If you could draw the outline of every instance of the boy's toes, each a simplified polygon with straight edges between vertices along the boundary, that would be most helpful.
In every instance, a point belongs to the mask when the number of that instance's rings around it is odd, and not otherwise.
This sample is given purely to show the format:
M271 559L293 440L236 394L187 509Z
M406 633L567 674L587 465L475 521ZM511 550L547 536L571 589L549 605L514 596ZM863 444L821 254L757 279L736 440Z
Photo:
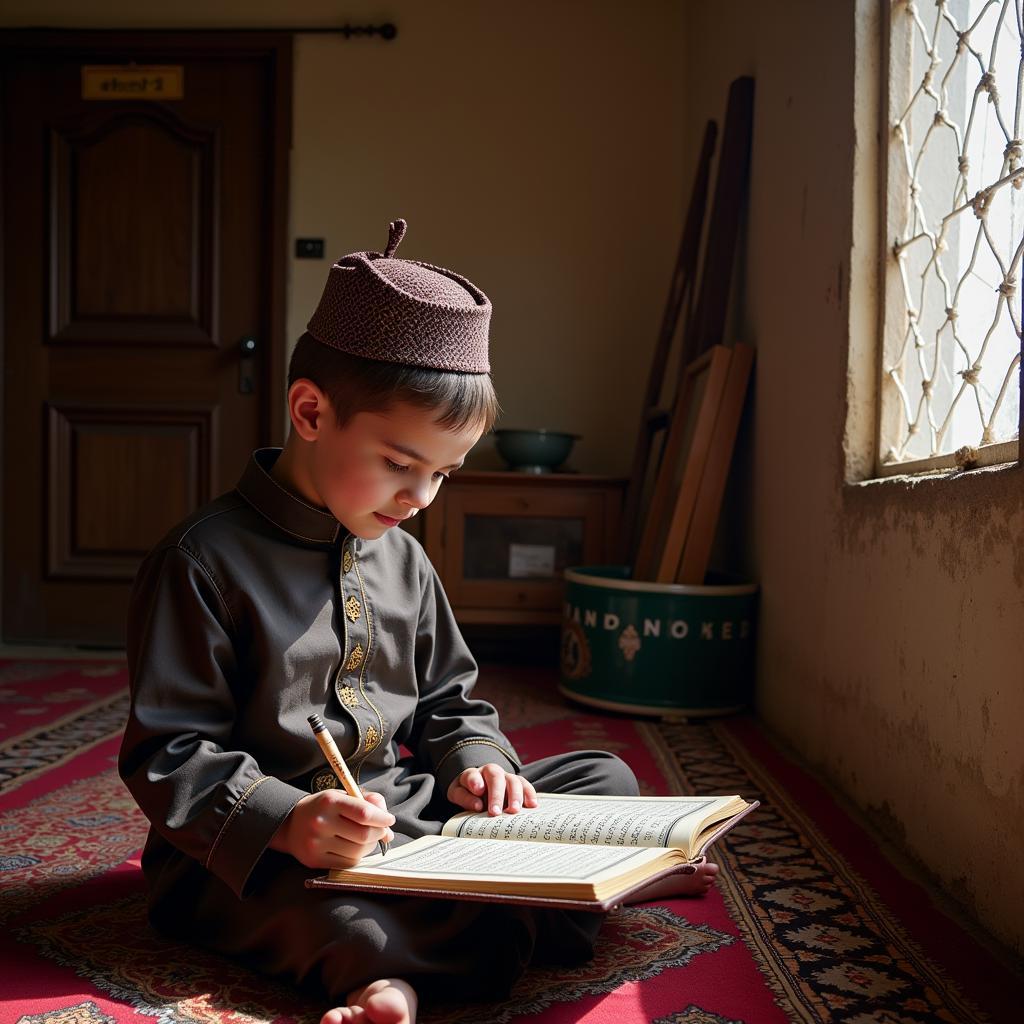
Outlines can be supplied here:
M355 1015L358 1008L359 1015L365 1014L362 1008L342 1007L334 1008L326 1012L321 1019L320 1024L354 1024L357 1019Z
M351 993L348 999L347 1011L355 1015L337 1024L411 1024L415 1019L417 1000L415 992L406 981L398 979L381 979Z
M389 988L370 996L366 1000L366 1013L368 1020L376 1024L398 1024L409 1020L409 1011L408 1004L403 994L393 988Z

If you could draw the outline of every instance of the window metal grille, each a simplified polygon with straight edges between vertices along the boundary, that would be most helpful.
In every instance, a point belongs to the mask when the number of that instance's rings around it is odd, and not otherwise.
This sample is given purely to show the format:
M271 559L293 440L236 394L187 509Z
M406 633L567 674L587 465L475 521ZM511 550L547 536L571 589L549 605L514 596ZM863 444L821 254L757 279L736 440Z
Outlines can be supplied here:
M892 0L888 39L890 143L888 149L886 214L890 246L886 267L879 447L882 473L1017 459L1020 410L1021 300L1019 281L1024 243L1024 147L1021 124L1024 87L1024 0L935 0L934 4Z

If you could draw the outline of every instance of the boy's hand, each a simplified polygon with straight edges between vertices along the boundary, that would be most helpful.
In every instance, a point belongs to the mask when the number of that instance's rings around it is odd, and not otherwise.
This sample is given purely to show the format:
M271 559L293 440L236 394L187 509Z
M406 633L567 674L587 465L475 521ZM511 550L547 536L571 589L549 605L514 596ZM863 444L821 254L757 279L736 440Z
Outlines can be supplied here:
M393 840L394 835L389 826L395 823L395 817L388 811L382 794L364 792L365 800L358 800L339 789L331 789L300 798L269 844L271 848L290 854L307 867L317 869L337 869L351 867L377 848L380 839Z
M450 801L465 810L482 811L486 805L489 815L499 815L504 808L509 813L517 813L522 807L538 807L537 794L532 784L520 776L506 771L498 764L490 763L478 768L467 768L454 779L449 787L447 796Z

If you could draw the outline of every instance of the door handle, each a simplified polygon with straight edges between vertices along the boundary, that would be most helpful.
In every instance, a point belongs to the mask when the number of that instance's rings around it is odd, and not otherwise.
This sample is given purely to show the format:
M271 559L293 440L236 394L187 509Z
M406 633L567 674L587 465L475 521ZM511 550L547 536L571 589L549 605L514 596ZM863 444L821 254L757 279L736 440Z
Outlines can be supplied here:
M238 390L240 394L253 394L255 390L255 358L258 348L257 339L253 336L249 335L241 338L239 345L240 352L238 384Z

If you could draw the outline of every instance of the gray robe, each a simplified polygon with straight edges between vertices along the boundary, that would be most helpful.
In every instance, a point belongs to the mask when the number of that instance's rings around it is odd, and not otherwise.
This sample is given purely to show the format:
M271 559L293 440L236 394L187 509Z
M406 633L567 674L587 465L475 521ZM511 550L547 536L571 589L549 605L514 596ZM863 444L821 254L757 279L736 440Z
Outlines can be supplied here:
M370 542L346 533L335 518L283 489L269 474L278 450L257 450L236 488L193 514L146 556L136 580L129 609L127 647L132 700L119 761L120 775L152 825L142 859L154 925L177 936L238 957L269 973L324 989L333 999L372 979L404 976L428 996L459 975L461 997L500 997L530 961L577 963L590 957L601 916L427 898L368 897L307 890L302 881L316 872L267 847L276 830L302 795L337 784L305 720L312 711L321 714L361 786L382 793L395 817L395 846L439 829L458 808L445 797L449 784L465 767L494 762L531 780L540 791L635 795L637 781L622 760L601 751L571 752L522 766L491 705L470 695L477 671L432 565L415 539L397 528Z

